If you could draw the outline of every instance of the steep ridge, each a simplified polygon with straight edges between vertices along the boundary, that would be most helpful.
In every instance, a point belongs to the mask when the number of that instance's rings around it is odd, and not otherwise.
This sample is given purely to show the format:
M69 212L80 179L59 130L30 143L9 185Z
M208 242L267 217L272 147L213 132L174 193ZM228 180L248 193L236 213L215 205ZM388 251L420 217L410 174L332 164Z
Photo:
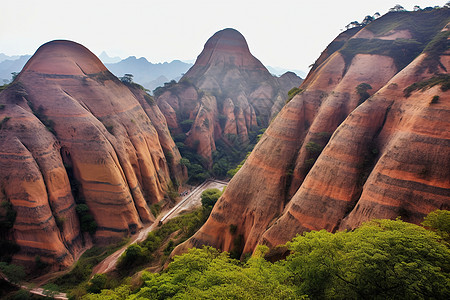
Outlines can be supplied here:
M271 75L261 62L250 53L246 40L239 32L231 28L227 28L216 33L207 41L202 52L198 57L195 63L183 77L178 85L174 83L154 91L158 104L168 120L168 124L172 131L178 134L185 132L187 136L186 145L197 150L200 155L206 159L210 168L212 164L212 154L216 149L215 140L222 139L230 145L237 140L238 143L244 144L249 142L249 136L257 132L257 128L266 127L272 118L277 114L284 104L289 90L300 85L301 79L292 73L288 73L278 78Z
M394 218L399 215L408 221L419 223L425 214L434 209L448 209L450 205L449 141L450 137L448 127L450 100L448 93L443 91L448 87L448 31L439 32L450 20L449 8L429 12L405 13L389 13L362 29L353 29L340 34L322 54L300 88L300 92L282 110L268 128L240 171L235 175L205 224L192 238L177 248L175 254L193 246L209 245L240 254L251 252L260 243L273 247L286 242L300 232L325 228L330 231L355 227L364 221L373 218ZM412 93L410 97L405 97L404 90L412 84L430 79L444 78L440 84ZM414 22L416 27L408 26ZM424 53L416 57L424 49Z
M114 241L137 231L145 223L153 222L154 218L150 210L150 205L162 201L172 183L185 181L185 168L179 165L180 155L169 134L163 117L153 99L135 87L127 87L107 70L97 57L81 45L68 41L53 41L41 46L25 66L14 83L0 94L2 127L0 131L0 169L1 203L10 203L17 215L9 237L20 247L20 251L12 257L14 261L31 264L37 254L45 262L61 268L70 265L82 248L82 241L88 243L90 238L87 233L83 236L80 230L94 232L94 241L101 243ZM81 225L75 209L84 202L89 210L80 211ZM94 220L89 220L88 215L92 215Z

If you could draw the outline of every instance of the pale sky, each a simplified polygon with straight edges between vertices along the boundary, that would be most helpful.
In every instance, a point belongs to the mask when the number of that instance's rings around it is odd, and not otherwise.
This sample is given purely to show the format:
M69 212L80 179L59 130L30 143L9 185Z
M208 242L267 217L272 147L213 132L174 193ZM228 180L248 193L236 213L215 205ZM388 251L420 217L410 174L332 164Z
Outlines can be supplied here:
M240 0L160 0L88 0L3 0L0 9L0 51L8 55L33 54L41 44L56 39L68 39L82 44L98 55L104 50L111 56L119 56L123 58L133 55L137 57L145 57L152 63L168 61L195 59L201 51L207 39L219 30L230 27L239 30L247 40L251 52L266 65L308 71L308 66L312 64L324 49L350 21L362 21L366 15L373 15L376 11L383 15L395 4L399 4L411 11L415 4L423 8L437 5L442 6L449 0L375 0L371 1L357 0L271 0L250 1Z

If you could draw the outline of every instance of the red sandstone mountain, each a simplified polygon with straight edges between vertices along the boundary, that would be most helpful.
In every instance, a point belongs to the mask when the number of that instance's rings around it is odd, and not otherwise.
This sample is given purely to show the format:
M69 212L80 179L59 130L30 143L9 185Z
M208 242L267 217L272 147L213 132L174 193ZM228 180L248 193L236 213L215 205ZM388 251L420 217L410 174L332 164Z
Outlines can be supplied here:
M449 33L450 9L441 9L430 12L413 12L389 13L362 29L357 28L344 32L335 39L322 54L301 86L301 91L281 111L268 128L240 171L234 176L222 197L218 201L205 225L189 240L177 248L175 254L193 246L209 245L228 251L251 253L257 244L265 244L271 247L284 243L303 231L324 229L332 231L357 227L362 222L375 218L393 218L400 216L406 221L420 223L425 215L434 209L450 209L450 115L449 74L450 66Z
M157 91L157 102L166 117L173 132L178 133L188 130L186 144L196 149L198 153L212 163L212 152L216 149L215 140L223 139L229 142L235 137L239 137L239 142L246 144L249 139L249 132L261 127L266 127L283 106L287 97L287 92L292 88L300 85L302 80L293 73L288 73L278 78L271 75L261 62L250 53L246 40L238 31L228 28L215 33L206 43L203 50L197 59L194 65L183 77L178 85L167 85Z
M20 251L13 256L13 260L21 263L32 262L38 254L43 261L58 266L69 266L83 248L79 221L75 209L77 203L86 203L98 226L94 237L99 243L117 240L141 228L143 224L155 221L149 205L162 201L173 180L182 182L186 176L184 168L179 165L180 155L169 133L165 119L151 97L137 87L127 87L107 70L97 57L81 45L68 41L54 41L41 46L28 62L13 84L0 94L0 120L2 124L0 131L0 202L12 204L12 208L17 214L13 227L0 238L8 238L20 246Z

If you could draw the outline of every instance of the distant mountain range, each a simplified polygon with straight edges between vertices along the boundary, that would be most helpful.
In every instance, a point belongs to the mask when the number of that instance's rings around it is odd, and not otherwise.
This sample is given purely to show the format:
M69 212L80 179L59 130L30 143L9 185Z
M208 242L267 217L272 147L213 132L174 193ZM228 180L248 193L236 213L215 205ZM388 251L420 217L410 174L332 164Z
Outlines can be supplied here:
M12 56L8 56L2 53L0 53L0 84L9 83L11 80L12 76L11 72L20 72L25 64L31 56L32 55Z
M104 50L99 56L100 59L111 72L118 77L122 77L125 74L132 74L134 81L142 85L146 88L152 91L157 87L161 86L165 83L174 80L178 81L194 64L187 61L174 60L170 63L166 62L162 63L151 63L145 57L138 58L131 56L125 59L118 57L110 57ZM21 55L9 56L0 52L0 84L11 82L12 72L20 72L30 57L32 55ZM298 70L289 70L278 67L273 67L267 66L268 71L276 76L280 76L288 71L292 71L302 78L306 76L305 72Z
M167 62L154 64L148 61L145 57L137 58L135 56L131 56L116 63L105 63L105 65L115 76L122 77L125 73L133 74L134 78L134 81L142 85L149 90L153 90L157 87L162 85L166 82L173 80L178 81L184 73L188 71L192 64L182 62L179 60L175 60L169 63Z
M110 64L120 62L122 60L121 58L117 56L115 57L111 57L104 51L98 56L101 61L105 64Z
M287 69L279 67L266 66L266 67L271 74L278 76L280 76L286 73L287 72L292 72L296 74L298 76L302 78L305 78L307 74L306 72L299 70Z

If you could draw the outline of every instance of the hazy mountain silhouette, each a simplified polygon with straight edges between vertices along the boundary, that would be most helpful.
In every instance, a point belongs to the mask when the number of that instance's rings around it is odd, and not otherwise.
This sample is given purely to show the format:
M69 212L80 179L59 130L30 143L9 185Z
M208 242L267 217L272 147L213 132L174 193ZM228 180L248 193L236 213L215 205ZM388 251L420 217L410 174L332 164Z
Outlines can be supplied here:
M157 63L156 64L149 62L146 58L142 57L138 59L134 55L127 58L116 63L106 64L105 65L115 76L122 77L125 73L133 74L134 78L134 81L142 85L146 88L152 90L166 82L174 79L178 80L193 64L184 63L179 60L175 60L171 62ZM161 80L161 76L166 78Z
M104 51L99 55L99 59L105 64L110 63L116 63L122 60L119 56L111 57Z
M25 64L31 56L32 55L14 56L7 56L2 53L0 53L0 84L6 83L10 82L12 77L11 74L13 72L20 72ZM3 56L8 58L7 59L2 61Z

